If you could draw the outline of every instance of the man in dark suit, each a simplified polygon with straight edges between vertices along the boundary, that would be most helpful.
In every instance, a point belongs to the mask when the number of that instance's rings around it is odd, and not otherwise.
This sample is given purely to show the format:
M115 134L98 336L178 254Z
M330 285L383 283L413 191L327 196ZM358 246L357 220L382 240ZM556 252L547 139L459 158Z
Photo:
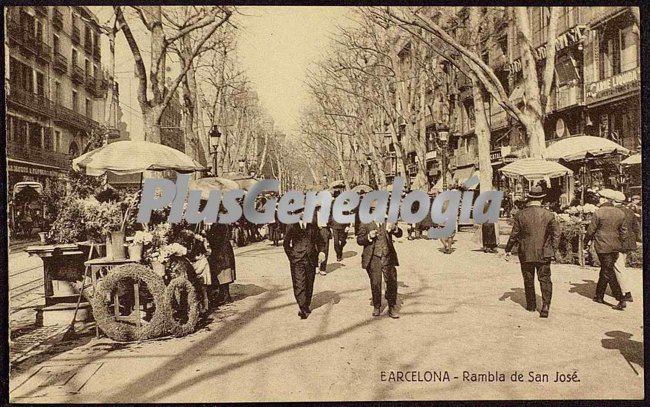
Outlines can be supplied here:
M508 260L514 245L518 244L518 255L523 276L525 293L527 305L526 309L532 312L536 310L536 298L534 282L534 276L536 271L539 280L543 303L540 313L540 317L544 318L548 317L552 293L551 268L550 262L555 256L559 240L559 227L554 214L540 205L545 195L540 185L534 185L527 196L529 205L515 214L512 231L505 250Z
M637 247L637 237L639 234L639 226L637 221L637 217L633 210L625 205L626 197L622 192L616 190L616 198L614 201L614 206L622 210L625 215L625 219L626 233L621 245L621 251L617 260L614 266L615 273L623 294L623 300L627 302L633 302L627 275L626 260L629 253L636 251Z
M332 236L334 243L334 249L336 254L337 262L341 262L343 258L343 250L347 242L347 238L350 224L343 224L336 222L332 216L328 222L328 226L331 230ZM341 193L337 191L334 195L334 199Z
M284 238L283 245L286 254L289 259L294 293L299 309L298 314L301 319L306 319L311 312L310 307L316 270L319 264L325 260L324 247L325 242L323 240L314 217L311 223L305 223L302 219L299 223L287 225L286 233ZM293 212L296 213L301 213L304 209Z
M326 268L327 266L327 262L329 254L329 244L332 237L332 232L328 224L319 225L315 219L319 232L320 236L323 242L324 260L319 263L318 273L323 276L327 275Z
M392 318L399 318L399 314L395 308L397 296L397 272L396 268L399 264L396 252L392 240L394 236L400 238L404 232L396 225L384 222L360 224L357 233L357 243L363 247L362 258L362 266L368 273L370 280L374 310L372 315L376 317L381 314L381 288L382 274L386 284L385 297L388 303L389 309L388 315Z
M613 295L619 303L612 308L623 311L626 306L621 289L615 274L614 266L619 256L627 231L625 223L625 213L612 205L612 201L616 199L616 191L609 189L599 190L600 202L600 208L593 214L591 222L587 229L585 237L585 247L592 241L600 263L600 273L593 301L604 304L604 294L609 283Z

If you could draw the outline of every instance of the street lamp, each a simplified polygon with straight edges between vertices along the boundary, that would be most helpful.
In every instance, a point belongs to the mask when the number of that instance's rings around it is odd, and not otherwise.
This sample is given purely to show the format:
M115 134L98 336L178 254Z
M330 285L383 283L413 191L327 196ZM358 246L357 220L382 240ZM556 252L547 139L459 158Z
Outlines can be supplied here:
M219 142L221 135L216 125L213 125L209 133L210 141L210 145L212 149L213 157L213 173L215 177L218 175L217 166L217 155Z

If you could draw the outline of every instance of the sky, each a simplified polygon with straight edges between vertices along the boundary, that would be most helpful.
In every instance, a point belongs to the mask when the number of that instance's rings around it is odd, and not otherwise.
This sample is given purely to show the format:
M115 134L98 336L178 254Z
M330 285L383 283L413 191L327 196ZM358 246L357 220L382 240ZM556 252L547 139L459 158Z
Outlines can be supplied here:
M299 7L280 6L258 7L238 7L240 14L234 20L239 31L239 40L237 52L240 62L260 100L265 111L273 118L276 128L288 134L296 134L298 130L298 121L302 107L307 102L308 96L304 83L309 66L323 58L331 37L337 30L338 25L349 25L351 9L343 7ZM134 60L123 35L119 33L116 40L116 79L120 87L120 107L131 139L142 139L144 133L139 105L137 99L137 82L134 76ZM145 42L147 38L146 30L135 19L130 26L137 40L141 41L140 49L148 71L149 49ZM102 24L108 24L114 14L111 6L90 7ZM102 54L108 56L108 40L103 35ZM107 56L102 62L105 66L109 61Z
M237 17L241 24L240 40L238 50L242 64L252 82L252 87L256 90L264 108L275 121L276 127L290 134L298 131L298 120L302 107L307 101L307 90L304 82L309 65L322 59L332 33L336 33L337 25L346 25L349 21L346 17L350 12L350 8L338 7L245 7L240 10L245 16Z

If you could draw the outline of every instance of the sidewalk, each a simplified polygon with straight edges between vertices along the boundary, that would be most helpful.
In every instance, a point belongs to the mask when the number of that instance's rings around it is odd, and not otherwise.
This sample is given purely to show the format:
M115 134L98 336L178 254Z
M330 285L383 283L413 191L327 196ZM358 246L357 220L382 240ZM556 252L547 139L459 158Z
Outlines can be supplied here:
M367 273L360 268L360 247L350 238L342 262L328 265L328 276L317 276L311 316L306 321L298 318L287 261L282 249L264 242L236 250L238 281L231 289L235 302L215 312L209 325L186 337L120 345L107 339L80 338L78 346L12 372L9 397L18 402L190 402L342 400L589 398L643 398L644 391L642 270L631 270L634 300L624 313L591 301L598 274L597 269L566 265L553 265L554 290L550 318L544 319L525 311L521 275L516 260L506 261L499 255L483 253L473 246L471 233L459 232L454 254L441 254L439 241L401 239L395 244L400 259L398 292L402 318L396 321L384 315L373 319ZM416 372L421 379L435 372L437 381L394 381L397 372ZM472 381L490 373L503 373L509 378L503 382ZM558 373L576 377L580 382L552 382ZM527 382L530 373L548 376L549 382ZM524 373L524 382L513 382L509 379L516 372Z

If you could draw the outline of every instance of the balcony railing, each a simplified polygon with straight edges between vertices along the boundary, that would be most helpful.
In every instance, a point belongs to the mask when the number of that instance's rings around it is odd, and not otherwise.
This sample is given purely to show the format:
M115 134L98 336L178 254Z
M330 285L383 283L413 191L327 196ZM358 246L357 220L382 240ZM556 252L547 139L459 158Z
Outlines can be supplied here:
M63 13L57 8L55 8L52 19L52 25L55 29L62 30L63 28Z
M11 84L9 89L7 101L38 114L50 117L54 117L55 113L54 108L54 104L46 97L29 92L22 89L16 84Z
M71 37L72 42L77 45L79 45L81 40L81 38L80 29L77 27L73 27Z
M56 105L55 112L56 113L55 118L57 121L65 124L85 131L89 131L93 128L100 126L97 122L86 116L67 108L60 105Z
M25 146L24 144L9 142L7 144L7 157L10 158L44 164L51 166L55 166L66 170L70 164L70 158L67 154L39 148Z
M49 45L41 41L38 48L37 59L38 61L46 64L51 62L52 60L52 47Z
M54 58L53 69L58 72L61 73L65 73L67 72L68 64L67 58L63 55L57 52L54 53Z
M72 76L72 81L77 84L83 84L85 81L85 74L83 68L79 67L80 66L73 65L72 67L71 78Z

